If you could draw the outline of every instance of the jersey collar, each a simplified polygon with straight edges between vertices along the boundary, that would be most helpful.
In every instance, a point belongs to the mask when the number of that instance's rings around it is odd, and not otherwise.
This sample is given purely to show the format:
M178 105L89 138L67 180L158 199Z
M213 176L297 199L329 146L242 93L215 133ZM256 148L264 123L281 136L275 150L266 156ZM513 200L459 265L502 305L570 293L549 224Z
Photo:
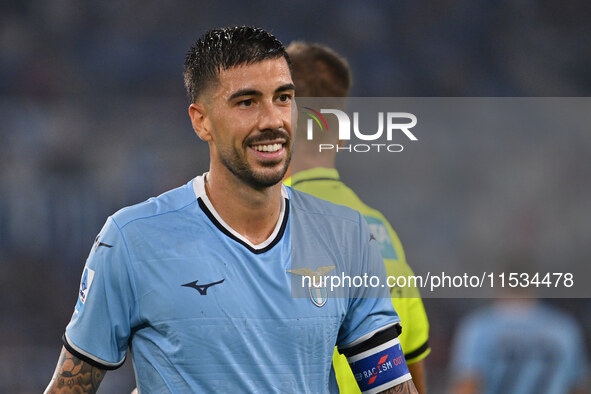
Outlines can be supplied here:
M243 245L253 253L258 254L266 252L279 242L283 235L287 225L289 213L289 196L284 185L281 186L282 201L280 215L274 230L268 239L257 245L253 244L249 240L233 229L225 222L217 212L209 199L205 190L204 182L207 172L202 175L196 177L193 181L193 189L198 201L200 207L216 227L227 236L239 243Z

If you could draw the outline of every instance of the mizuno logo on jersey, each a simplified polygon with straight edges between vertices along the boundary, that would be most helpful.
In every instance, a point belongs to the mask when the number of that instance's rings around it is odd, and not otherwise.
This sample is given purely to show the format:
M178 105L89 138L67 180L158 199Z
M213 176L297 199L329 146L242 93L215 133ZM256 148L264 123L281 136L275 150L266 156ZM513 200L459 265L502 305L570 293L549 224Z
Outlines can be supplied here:
M210 287L223 283L225 279L216 282L214 282L207 284L202 285L198 285L198 280L184 284L181 285L181 286L194 288L195 289L202 295L207 295L207 291Z

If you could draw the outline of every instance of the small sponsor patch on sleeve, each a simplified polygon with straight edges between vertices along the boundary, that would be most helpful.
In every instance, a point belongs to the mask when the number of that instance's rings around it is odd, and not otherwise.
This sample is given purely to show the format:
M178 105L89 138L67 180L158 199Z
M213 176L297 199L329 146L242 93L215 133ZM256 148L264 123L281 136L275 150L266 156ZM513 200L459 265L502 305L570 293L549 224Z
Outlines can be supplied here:
M91 269L85 266L83 273L80 285L77 303L75 309L78 313L84 305L86 301L90 287L92 283L94 276L95 272Z

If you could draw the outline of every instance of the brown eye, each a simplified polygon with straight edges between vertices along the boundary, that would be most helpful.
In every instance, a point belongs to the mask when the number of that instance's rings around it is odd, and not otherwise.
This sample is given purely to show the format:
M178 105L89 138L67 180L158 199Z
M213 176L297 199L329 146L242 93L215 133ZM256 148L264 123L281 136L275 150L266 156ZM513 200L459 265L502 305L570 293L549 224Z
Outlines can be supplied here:
M278 97L279 102L286 103L290 101L292 97L290 94L283 94Z
M237 103L238 106L243 107L248 107L252 106L253 102L253 100L251 99L245 99L247 100L242 100Z

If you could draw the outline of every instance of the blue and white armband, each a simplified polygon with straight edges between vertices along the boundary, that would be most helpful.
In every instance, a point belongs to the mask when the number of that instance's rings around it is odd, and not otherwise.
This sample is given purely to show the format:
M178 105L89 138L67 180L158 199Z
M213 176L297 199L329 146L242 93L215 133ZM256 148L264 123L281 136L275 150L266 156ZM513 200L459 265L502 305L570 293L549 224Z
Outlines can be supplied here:
M398 337L398 332L396 327L391 327L377 333L370 338L358 344L342 350L341 352L346 356L355 378L362 393L367 394L377 393L402 383L411 379L411 378Z

